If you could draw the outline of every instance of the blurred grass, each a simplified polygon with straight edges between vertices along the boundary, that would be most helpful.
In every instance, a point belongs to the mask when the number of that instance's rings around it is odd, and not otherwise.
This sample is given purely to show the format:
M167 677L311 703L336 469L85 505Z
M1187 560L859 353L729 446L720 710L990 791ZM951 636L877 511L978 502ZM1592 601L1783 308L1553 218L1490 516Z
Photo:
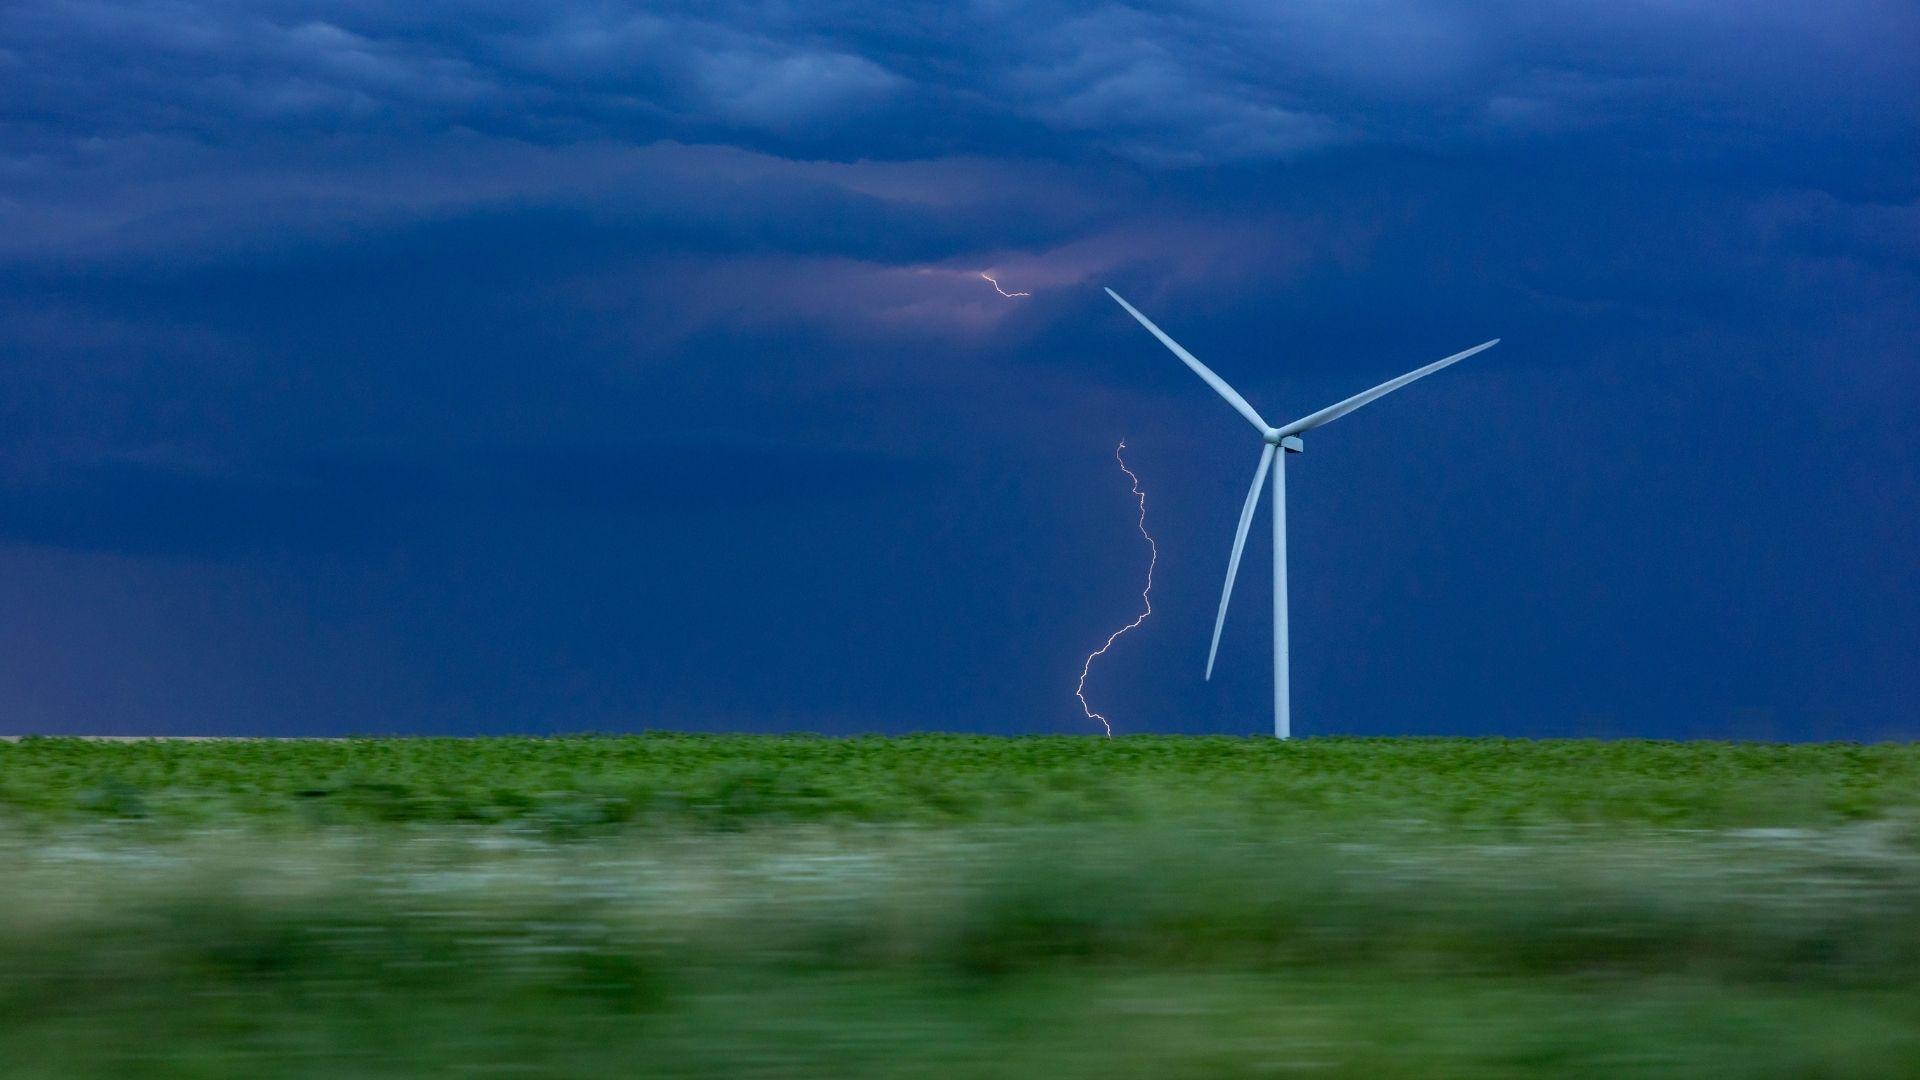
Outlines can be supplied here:
M1915 747L1397 740L812 738L644 736L624 738L165 743L34 740L0 745L0 1076L403 1076L473 1072L539 1075L1004 1076L1908 1076L1920 1075L1920 758Z

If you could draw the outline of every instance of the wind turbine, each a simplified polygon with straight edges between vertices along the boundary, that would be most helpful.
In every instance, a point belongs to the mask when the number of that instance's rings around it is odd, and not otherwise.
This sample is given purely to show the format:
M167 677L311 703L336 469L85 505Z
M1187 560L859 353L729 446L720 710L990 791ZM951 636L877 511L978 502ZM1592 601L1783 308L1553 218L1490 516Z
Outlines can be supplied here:
M1265 443L1251 488L1243 504L1227 570L1207 663L1206 678L1210 679L1228 605L1253 516L1269 471L1273 481L1274 688L1275 736L1285 740L1291 733L1285 510L1285 454L1303 452L1301 434L1325 424L1432 373L1500 343L1496 338L1422 367L1279 427L1270 426L1239 393L1109 287L1105 292L1182 361L1259 431Z

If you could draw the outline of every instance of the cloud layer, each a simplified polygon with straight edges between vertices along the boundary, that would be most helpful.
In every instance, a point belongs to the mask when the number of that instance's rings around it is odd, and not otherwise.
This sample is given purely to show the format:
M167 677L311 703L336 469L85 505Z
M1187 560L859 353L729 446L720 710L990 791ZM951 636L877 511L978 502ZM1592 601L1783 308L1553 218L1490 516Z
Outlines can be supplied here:
M81 728L104 709L148 730L195 722L330 730L356 714L463 730L535 725L574 706L574 724L1069 727L1078 713L1056 679L1129 594L1128 501L1112 497L1111 442L1130 437L1166 553L1163 620L1108 671L1136 723L1172 730L1248 730L1263 698L1256 618L1228 630L1223 684L1191 680L1245 468L1229 415L1112 309L1096 286L1117 286L1273 414L1298 414L1485 336L1509 342L1398 405L1327 430L1301 467L1298 603L1300 701L1342 704L1325 730L1575 730L1588 712L1687 733L1773 709L1788 733L1888 731L1919 688L1913 501L1920 319L1920 64L1914 6L1360 2L1120 4L904 3L112 3L21 0L0 8L0 602L5 714Z

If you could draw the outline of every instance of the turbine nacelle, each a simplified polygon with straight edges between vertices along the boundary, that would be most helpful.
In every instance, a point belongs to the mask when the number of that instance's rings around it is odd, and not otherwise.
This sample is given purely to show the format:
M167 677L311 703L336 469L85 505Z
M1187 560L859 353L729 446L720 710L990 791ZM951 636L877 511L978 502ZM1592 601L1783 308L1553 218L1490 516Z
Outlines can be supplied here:
M1290 453L1303 453L1303 441L1297 436L1283 434L1281 429L1274 429L1270 428L1263 432L1263 442L1278 447Z

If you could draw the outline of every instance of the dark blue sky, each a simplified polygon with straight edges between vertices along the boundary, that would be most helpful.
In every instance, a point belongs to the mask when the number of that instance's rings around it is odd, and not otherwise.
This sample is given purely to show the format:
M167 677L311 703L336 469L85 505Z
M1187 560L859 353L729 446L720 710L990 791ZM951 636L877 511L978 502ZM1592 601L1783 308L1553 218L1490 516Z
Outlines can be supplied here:
M1920 367L1920 10L1909 3L1691 5L1369 2L1118 5L941 4L78 3L23 0L0 7L0 731L186 733L477 732L624 729L1091 731L1071 693L1083 655L1134 614L1145 557L1112 445L1125 435L1162 552L1153 617L1096 666L1089 693L1121 731L1260 732L1270 725L1265 555L1249 560L1212 684L1199 680L1235 515L1260 446L1238 418L1099 292L1114 285L1279 422L1493 335L1506 343L1315 433L1290 470L1296 731L1876 738L1920 735ZM978 272L1032 297L1000 298Z

